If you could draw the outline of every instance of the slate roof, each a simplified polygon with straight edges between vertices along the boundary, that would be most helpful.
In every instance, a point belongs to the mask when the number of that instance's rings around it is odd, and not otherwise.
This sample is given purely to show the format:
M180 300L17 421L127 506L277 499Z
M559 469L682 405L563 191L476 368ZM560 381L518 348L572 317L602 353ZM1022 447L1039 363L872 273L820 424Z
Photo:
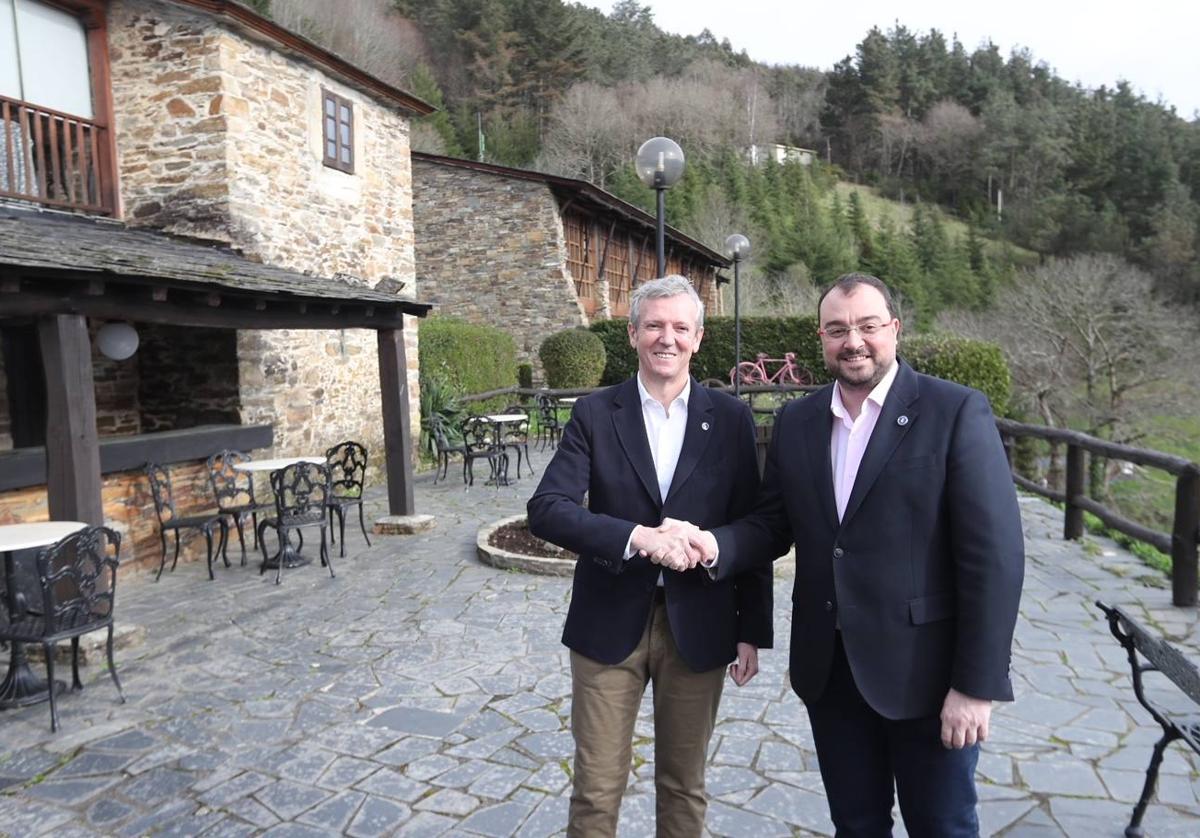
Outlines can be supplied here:
M90 279L117 278L203 291L215 291L262 298L308 299L329 303L400 306L404 313L424 316L432 306L336 278L313 276L257 262L226 246L144 229L130 228L121 222L94 217L0 205L0 271L9 266L16 273L53 273L57 278Z

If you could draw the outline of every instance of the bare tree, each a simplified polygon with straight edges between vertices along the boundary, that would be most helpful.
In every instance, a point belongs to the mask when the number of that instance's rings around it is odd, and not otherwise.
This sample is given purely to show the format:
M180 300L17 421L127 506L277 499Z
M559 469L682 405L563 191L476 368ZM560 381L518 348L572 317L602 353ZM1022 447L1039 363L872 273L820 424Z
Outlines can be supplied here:
M542 152L535 164L535 168L556 174L585 179L603 188L609 176L628 160L636 147L632 143L632 120L622 102L622 91L587 82L574 85L555 105L550 115L548 129Z
M416 26L394 11L388 0L341 0L335 3L324 0L272 0L269 13L277 23L308 38L390 84L402 85L416 65L425 58L425 47Z
M1080 425L1087 433L1120 442L1132 443L1145 433L1145 418L1169 412L1180 403L1194 403L1199 383L1195 366L1181 361L1190 356L1199 336L1193 321L1156 295L1152 276L1114 256L1086 254L1068 259L1051 261L1025 274L1011 287L1001 291L991 311L974 318L960 318L951 325L970 336L993 340L1005 350L1018 395L1049 425Z
M903 176L905 164L909 162L909 154L918 137L919 125L909 118L897 112L882 114L878 119L877 140L877 155L879 167L885 176Z
M969 180L984 130L983 123L966 108L954 101L944 101L936 104L926 114L919 131L919 152L928 162L933 173L946 182L957 184Z

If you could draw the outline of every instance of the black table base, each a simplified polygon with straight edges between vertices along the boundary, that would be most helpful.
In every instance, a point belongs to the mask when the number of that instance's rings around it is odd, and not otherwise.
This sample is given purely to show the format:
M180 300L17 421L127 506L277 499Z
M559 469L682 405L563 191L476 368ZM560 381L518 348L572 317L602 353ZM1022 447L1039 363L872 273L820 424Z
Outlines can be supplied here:
M46 679L37 677L29 667L24 650L24 644L13 642L11 646L10 663L8 671L0 685L0 708L5 709L26 706L49 700L50 695ZM56 694L60 694L66 690L65 682L55 681Z

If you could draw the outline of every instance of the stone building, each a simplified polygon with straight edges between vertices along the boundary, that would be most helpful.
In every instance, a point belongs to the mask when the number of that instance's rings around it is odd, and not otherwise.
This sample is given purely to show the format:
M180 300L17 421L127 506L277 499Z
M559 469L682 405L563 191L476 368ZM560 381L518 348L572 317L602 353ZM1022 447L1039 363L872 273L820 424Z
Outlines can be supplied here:
M537 354L541 341L551 332L605 318L627 316L631 288L656 274L655 217L586 182L531 171L416 152L412 153L417 272L422 298L437 306L438 312L504 328L515 336L520 360L531 362L539 370ZM710 311L719 312L718 271L730 263L719 254L684 234L668 228L666 242L667 272L689 276Z
M404 361L396 391L405 404L404 433L418 417L416 330L412 317L429 308L416 302L409 120L432 108L239 4L225 0L0 0L0 203L15 237L0 243L0 523L68 516L55 503L52 400L52 322L93 336L106 322L128 319L140 334L140 348L131 359L113 362L88 345L90 376L103 476L103 516L133 532L138 555L157 542L140 469L128 470L131 455L113 459L109 442L142 442L145 452L161 451L163 434L191 441L170 451L184 496L205 503L200 456L223 447L256 447L256 455L319 455L339 440L354 439L368 446L376 481L395 442L385 433L388 394L381 392L381 358ZM89 264L67 263L79 254L46 238L42 257L8 244L54 234L69 242L89 242L107 231L115 247ZM65 212L75 215L52 228L44 222ZM87 499L74 498L76 516L88 511ZM185 258L197 272L173 274Z

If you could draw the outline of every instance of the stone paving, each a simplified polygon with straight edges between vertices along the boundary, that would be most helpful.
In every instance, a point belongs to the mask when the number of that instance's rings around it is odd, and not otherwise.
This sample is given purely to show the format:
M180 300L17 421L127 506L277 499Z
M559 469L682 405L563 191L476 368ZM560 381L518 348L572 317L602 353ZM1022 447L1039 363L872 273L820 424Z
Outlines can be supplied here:
M417 482L418 510L437 515L437 528L421 535L379 538L368 548L356 532L333 580L318 564L286 572L281 587L251 565L223 570L209 583L200 564L184 565L157 584L145 573L126 573L118 595L119 620L145 628L144 640L116 655L129 703L121 705L102 665L85 668L86 691L61 699L61 732L51 736L45 705L0 712L0 835L256 835L555 836L565 829L571 752L568 658L558 639L569 595L569 580L501 571L479 563L473 551L478 526L521 510L534 484L528 477L512 487L465 489L453 476L445 483ZM1119 836L1135 801L1158 729L1133 698L1126 661L1091 602L1098 598L1125 605L1200 658L1200 627L1195 610L1174 609L1158 575L1106 540L1063 543L1060 513L1035 498L1022 499L1029 560L1013 665L1019 699L998 709L979 765L983 834L1013 836ZM832 835L805 711L785 684L791 572L780 566L776 586L776 649L761 654L762 673L744 688L727 685L710 754L708 832L714 836ZM1199 759L1176 743L1166 753L1158 793L1144 821L1151 836L1200 835ZM635 762L622 811L621 836L653 835L653 733L646 698L636 732Z

